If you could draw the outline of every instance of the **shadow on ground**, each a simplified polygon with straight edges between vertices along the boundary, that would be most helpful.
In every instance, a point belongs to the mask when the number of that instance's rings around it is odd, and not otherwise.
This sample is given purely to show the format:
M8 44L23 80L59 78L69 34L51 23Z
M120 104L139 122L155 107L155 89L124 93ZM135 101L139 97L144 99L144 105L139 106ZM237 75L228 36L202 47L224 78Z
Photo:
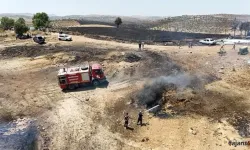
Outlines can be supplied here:
M105 81L107 82L104 82L98 86L94 86L90 84L80 86L80 87L74 90L63 90L63 92L68 93L72 92L76 92L89 91L94 90L98 88L107 88L109 85L109 81Z

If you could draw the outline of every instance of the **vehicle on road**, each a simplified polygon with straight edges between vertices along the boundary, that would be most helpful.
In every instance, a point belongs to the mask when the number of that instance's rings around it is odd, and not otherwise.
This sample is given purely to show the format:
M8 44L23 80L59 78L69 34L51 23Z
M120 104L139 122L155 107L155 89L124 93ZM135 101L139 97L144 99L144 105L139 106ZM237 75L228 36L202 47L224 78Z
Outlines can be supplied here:
M33 41L39 44L44 44L45 42L45 38L44 37L40 35L37 35L33 37Z
M102 69L102 66L99 64L95 64L89 65L89 63L85 63L87 64L77 67L63 68L59 70L58 75L58 77L59 85L62 90L66 90L67 89L72 90L77 88L84 84L91 84L95 86L97 86L106 81L106 78Z
M203 40L198 41L202 44L207 45L216 45L216 41L211 38L207 38Z
M70 35L62 33L63 34L59 33L58 38L59 40L68 41L72 41L72 37Z

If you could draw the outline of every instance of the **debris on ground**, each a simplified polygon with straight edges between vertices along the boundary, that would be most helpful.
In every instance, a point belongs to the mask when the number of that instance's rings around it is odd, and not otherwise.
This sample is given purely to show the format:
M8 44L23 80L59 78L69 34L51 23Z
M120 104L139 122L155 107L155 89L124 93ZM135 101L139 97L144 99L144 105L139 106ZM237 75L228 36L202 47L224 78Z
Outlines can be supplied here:
M189 131L191 134L196 135L197 133L197 131L192 128L190 128Z
M236 70L234 66L232 71L234 71L235 73Z
M243 46L245 47L241 47L239 50L238 54L241 55L247 55L249 53L248 48L247 46Z
M126 52L124 61L127 62L131 62L129 63L136 62L137 62L141 60L141 56L137 54L133 53L127 53Z
M149 141L149 138L147 137L145 137L140 141L145 142Z
M243 113L245 114L234 114L232 118L228 118L230 119L228 120L230 124L231 124L237 129L239 133L242 137L246 137L249 138L250 136L250 125L249 114Z
M223 70L219 70L219 73L224 74L224 71Z

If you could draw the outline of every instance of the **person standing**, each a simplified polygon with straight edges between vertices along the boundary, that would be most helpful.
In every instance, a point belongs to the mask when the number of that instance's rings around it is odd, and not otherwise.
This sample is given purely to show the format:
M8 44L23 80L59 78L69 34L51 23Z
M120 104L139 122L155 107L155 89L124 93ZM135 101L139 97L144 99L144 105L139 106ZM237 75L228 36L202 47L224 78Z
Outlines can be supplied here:
M179 50L181 47L181 42L179 40L178 44Z
M234 42L233 49L234 51L236 48L236 44Z
M143 115L141 110L138 115L138 118L137 125L141 125L142 126Z
M139 41L139 50L141 50L141 41Z
M125 126L127 130L127 127L128 129L129 119L130 118L127 112L124 117L124 128Z
M224 51L224 43L223 43L220 49L220 51Z
M223 53L225 53L224 46L224 41L220 49L219 53L222 57Z

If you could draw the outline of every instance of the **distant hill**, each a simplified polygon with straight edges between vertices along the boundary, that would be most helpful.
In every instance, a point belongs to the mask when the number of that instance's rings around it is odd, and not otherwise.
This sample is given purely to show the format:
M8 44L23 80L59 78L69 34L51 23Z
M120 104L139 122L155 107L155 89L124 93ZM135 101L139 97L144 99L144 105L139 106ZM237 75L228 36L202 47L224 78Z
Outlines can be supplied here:
M238 21L250 21L250 15L246 15L242 14L243 15L231 14L214 14L216 15L211 15L215 17L226 18L232 20L236 18Z
M13 17L20 16L31 17L34 15L30 13L3 13L1 14L0 15L1 17L5 17L3 16L9 17Z
M70 26L70 22L72 22L72 26L76 25L77 23L73 20L77 20L80 24L103 24L114 25L114 21L118 16L114 16L106 15L74 15L62 16L58 16L51 14L49 14L50 19L52 20L53 24L57 26L61 26L65 25ZM122 18L123 24L124 25L134 25L137 27L149 27L149 23L151 26L152 22L155 22L160 19L162 19L165 17L149 16L150 17L144 16L119 16L120 17ZM21 17L28 21L29 22L31 22L32 16L35 14L27 13L3 13L5 14L0 14L0 17L4 17L5 16L10 17L16 19L20 17ZM60 21L61 22L57 23L59 19Z
M75 19L79 20L81 19L95 21L108 22L112 21L112 23L117 16L105 15L74 15L62 16L58 16L53 14L49 14L51 20L71 19ZM146 20L155 21L161 19L165 18L164 17L152 16L146 17L148 16L119 16L121 17L122 17L124 21L134 21L139 19L140 20ZM15 18L22 17L26 19L31 19L34 14L30 13L2 13L1 15L0 13L0 17L5 17L3 16Z
M155 30L172 31L178 32L207 33L222 33L227 34L231 32L231 26L233 23L235 18L238 22L250 21L250 15L244 15L224 14L216 14L214 15L187 15L172 17L165 18L158 21L157 25L151 29Z
M153 30L158 30L180 32L217 33L230 33L232 23L235 18L239 21L250 21L250 15L228 14L213 14L209 15L187 15L170 17L148 16L121 16L123 23L123 27L134 28L149 28ZM82 24L95 24L114 25L114 19L119 16L103 15L79 15L57 16L49 13L50 18L52 21L54 26L58 27L75 26ZM6 13L4 14L0 14L0 17L7 16L16 19L21 17L27 20L30 24L33 14L29 13Z

